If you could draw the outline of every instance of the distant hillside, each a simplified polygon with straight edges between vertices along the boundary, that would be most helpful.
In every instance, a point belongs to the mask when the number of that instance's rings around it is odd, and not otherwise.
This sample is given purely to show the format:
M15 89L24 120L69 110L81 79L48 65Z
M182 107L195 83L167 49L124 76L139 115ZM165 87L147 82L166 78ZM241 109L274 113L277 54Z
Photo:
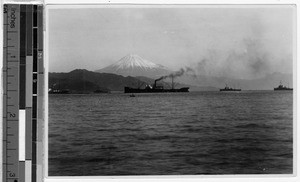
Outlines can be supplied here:
M49 88L58 89L68 89L72 93L89 93L93 92L97 90L106 91L123 91L125 86L133 87L137 87L142 82L136 78L132 77L125 77L118 75L106 73L98 73L82 69L78 69L67 73L49 73Z

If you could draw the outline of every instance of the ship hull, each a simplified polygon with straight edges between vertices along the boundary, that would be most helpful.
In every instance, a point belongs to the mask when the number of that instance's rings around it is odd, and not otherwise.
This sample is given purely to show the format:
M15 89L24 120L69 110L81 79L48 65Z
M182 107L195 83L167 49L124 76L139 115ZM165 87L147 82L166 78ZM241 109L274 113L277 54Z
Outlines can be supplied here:
M51 91L47 93L49 94L68 94L71 92L63 90L61 91Z
M157 93L172 92L189 92L189 87L186 87L178 89L140 89L136 88L124 87L124 93Z
M241 89L220 89L220 91L241 91Z
M274 91L287 91L294 90L292 88L274 88Z

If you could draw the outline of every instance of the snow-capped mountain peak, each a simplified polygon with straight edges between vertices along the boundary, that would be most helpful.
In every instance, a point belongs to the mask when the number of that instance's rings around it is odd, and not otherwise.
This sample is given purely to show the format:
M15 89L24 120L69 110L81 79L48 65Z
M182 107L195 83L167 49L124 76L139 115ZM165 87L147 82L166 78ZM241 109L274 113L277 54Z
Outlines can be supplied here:
M146 76L154 78L167 74L171 71L170 70L162 65L156 64L141 57L135 54L129 54L118 61L102 69L98 70L97 71L97 72L118 74L125 76Z
M160 67L160 66L154 63L144 59L139 56L135 54L130 54L122 58L117 62L111 65L112 66L118 69L122 69L138 67L144 69L151 69Z

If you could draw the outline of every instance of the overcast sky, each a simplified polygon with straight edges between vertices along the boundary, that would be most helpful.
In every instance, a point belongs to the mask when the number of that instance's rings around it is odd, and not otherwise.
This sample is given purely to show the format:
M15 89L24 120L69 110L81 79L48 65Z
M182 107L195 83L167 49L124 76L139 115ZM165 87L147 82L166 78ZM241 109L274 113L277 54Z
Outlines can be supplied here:
M256 78L272 72L292 73L293 57L294 12L294 6L271 5L265 6L188 6L174 6L170 7L145 6L116 6L109 8L101 6L89 8L62 6L58 9L49 9L49 23L47 29L49 33L49 72L68 72L79 68L93 71L109 65L129 54L136 54L147 60L166 66L173 70L187 66L192 67L200 74L216 76L225 76L235 78Z

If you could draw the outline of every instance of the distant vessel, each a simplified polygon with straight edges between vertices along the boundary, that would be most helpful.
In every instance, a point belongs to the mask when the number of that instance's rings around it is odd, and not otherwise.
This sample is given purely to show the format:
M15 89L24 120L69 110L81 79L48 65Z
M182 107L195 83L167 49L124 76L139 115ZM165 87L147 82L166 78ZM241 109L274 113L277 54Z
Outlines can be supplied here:
M124 93L152 93L169 92L189 92L189 87L185 87L177 89L174 88L173 77L172 78L172 88L170 89L164 89L163 86L158 86L157 83L160 79L155 80L153 86L149 85L145 85L147 86L143 89L139 88L124 87Z
M274 88L274 91L278 91L289 90L293 90L293 88L291 88L284 86L283 85L280 80L280 83L278 87Z
M60 83L56 84L57 83L54 84L49 88L48 93L51 94L68 94L71 92L67 89L61 89L60 87Z
M69 90L63 89L64 90L56 89L52 89L50 88L48 92L50 94L68 94L71 92Z
M220 89L220 91L241 91L241 89L237 89L229 87L226 85L224 89Z

